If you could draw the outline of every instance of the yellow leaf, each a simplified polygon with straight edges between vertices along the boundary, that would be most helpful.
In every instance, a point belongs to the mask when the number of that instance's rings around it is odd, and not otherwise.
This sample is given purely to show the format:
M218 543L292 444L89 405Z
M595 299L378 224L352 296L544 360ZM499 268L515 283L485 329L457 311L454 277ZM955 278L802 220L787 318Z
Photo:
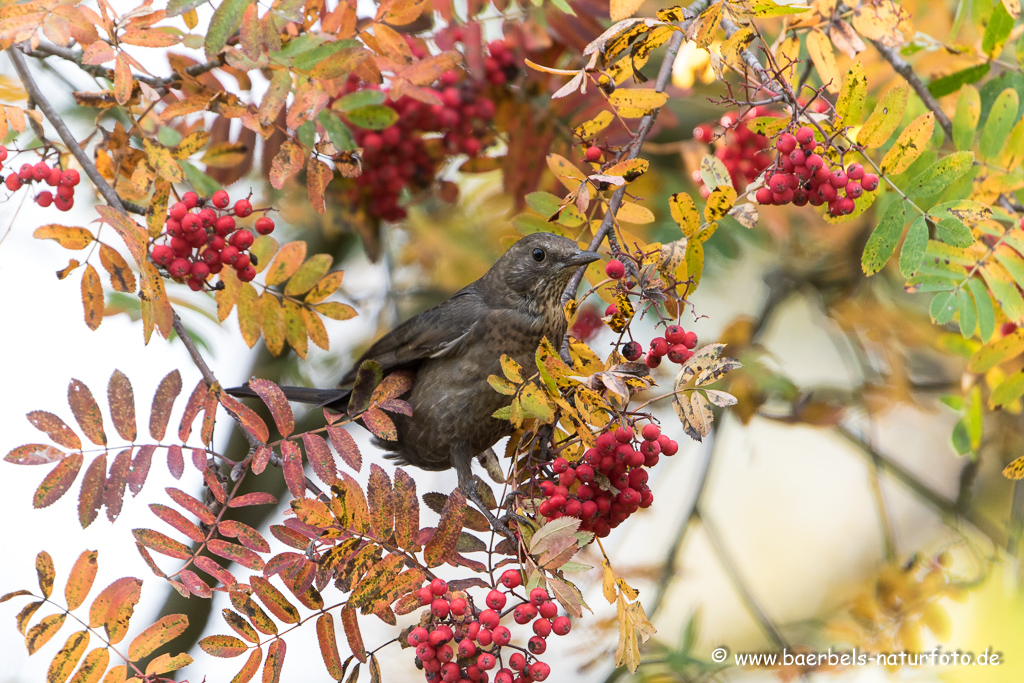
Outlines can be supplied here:
M729 185L719 187L712 192L709 197L706 204L704 213L706 222L710 223L720 219L727 215L732 208L736 200L737 196L735 188Z
M715 28L719 26L723 3L720 1L704 10L693 23L689 37L701 48L706 48L711 44Z
M798 69L799 65L800 45L799 37L791 36L783 40L776 49L775 57L783 75L791 86L795 87L799 81L799 74Z
M275 356L280 355L284 347L285 335L285 326L284 311L278 298L269 291L265 291L260 298L260 322L263 332L267 349Z
M81 250L93 242L95 238L89 230L81 227L68 227L55 224L38 227L32 234L37 239L52 239L56 241L63 247L70 250Z
M612 166L604 171L604 175L623 177L627 182L632 182L646 172L649 167L649 161L642 159L633 159L620 162Z
M884 94L880 102L857 134L857 142L867 148L879 147L887 141L902 119L909 95L909 85L901 81Z
M752 28L746 26L737 31L722 44L721 49L721 53L722 57L728 65L738 70L744 69L744 64L741 53L746 50L756 37Z
M1013 19L1017 19L1020 17L1021 7L1019 0L1002 0L1002 3L1007 12Z
M624 88L615 90L609 97L609 102L618 110L621 115L631 118L639 118L664 105L668 98L668 94L652 89L628 89Z
M669 207L671 216L678 224L684 236L689 237L696 233L701 224L700 216L698 211L692 198L689 194L682 192L671 196L669 200Z
M301 266L306 256L307 246L304 241L295 241L284 244L266 271L266 285L271 286L280 285L288 280Z
M102 288L98 272L91 264L87 264L81 285L81 291L84 309L85 321L88 327L93 330L97 329L102 321L104 306L104 300Z
M838 93L840 89L839 75L831 42L826 34L818 29L814 29L806 35L806 44L808 52L822 82L830 93Z
M598 133L608 127L614 119L614 115L610 111L602 110L593 118L581 124L574 129L574 135L583 140L587 140L591 139Z
M620 206L616 216L620 221L633 224L645 224L652 223L656 220L654 214L647 208L631 202L623 201Z
M906 128L901 133L895 144L889 149L881 163L881 171L886 174L895 175L905 172L924 150L926 144L932 136L934 129L934 113L929 111L919 116Z
M585 183L586 175L575 166L572 162L557 154L547 154L546 162L549 168L566 189L573 190L577 189L581 183ZM587 185L587 191L590 196L590 189Z
M147 160L150 165L158 176L173 182L177 182L183 180L183 171L168 149L158 144L154 144L147 139L143 139L143 144Z
M836 128L843 126L853 126L858 124L862 115L867 92L866 78L862 62L856 60L847 73L836 102L836 109L835 124Z
M195 29L198 24L198 16L196 11L194 8L181 15L186 25L190 30Z
M609 10L611 21L616 22L633 16L643 3L643 0L610 0Z

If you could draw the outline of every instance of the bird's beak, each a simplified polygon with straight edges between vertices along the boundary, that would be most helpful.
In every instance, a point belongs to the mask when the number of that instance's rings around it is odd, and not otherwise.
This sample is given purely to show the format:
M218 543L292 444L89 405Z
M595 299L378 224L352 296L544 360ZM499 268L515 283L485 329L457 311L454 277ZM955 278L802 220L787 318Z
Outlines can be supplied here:
M600 259L601 257L598 253L590 251L580 251L566 261L566 266L583 266Z

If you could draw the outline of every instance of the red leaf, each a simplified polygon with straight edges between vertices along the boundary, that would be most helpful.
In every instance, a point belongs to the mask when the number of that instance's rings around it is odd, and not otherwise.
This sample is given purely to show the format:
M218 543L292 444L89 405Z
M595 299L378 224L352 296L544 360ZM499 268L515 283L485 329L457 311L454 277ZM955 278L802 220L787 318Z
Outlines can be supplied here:
M202 638L198 643L201 649L212 656L224 658L231 658L236 657L244 653L248 650L248 646L241 640L233 636L223 635L215 635Z
M412 387L415 373L410 371L399 371L390 374L376 387L371 395L370 401L370 405L375 405L383 401L390 399L395 399L409 391Z
M232 520L228 520L218 523L218 531L223 535L228 537L237 538L243 545L251 550L259 552L270 552L270 546L258 531L248 525L238 521Z
M81 449L81 440L73 430L59 417L46 411L34 411L27 414L28 419L32 425L49 436L53 441L59 445L72 450Z
M209 557L203 556L196 556L194 563L197 568L205 572L215 578L227 587L234 587L237 583L237 579L229 572Z
M376 404L378 408L391 412L411 416L413 413L411 404L404 400L398 399L388 399Z
M51 464L59 461L64 458L64 453L50 445L42 444L27 444L14 449L5 456L4 461L14 464L23 465L36 465Z
M208 468L203 471L205 484L219 503L223 505L227 502L227 493L223 485L217 476L216 472L212 468Z
M191 451L191 458L193 466L200 472L205 472L207 465L207 453L205 449L201 448L193 448Z
M83 455L79 451L70 454L58 463L47 475L36 490L33 500L33 505L36 509L47 507L64 495L74 481L83 463Z
M319 617L316 624L316 628L321 654L329 675L333 680L341 681L344 675L337 645L333 616L328 612Z
M127 476L131 461L132 448L127 448L117 455L111 465L105 486L104 500L107 510L107 517L111 522L115 521L121 511Z
M202 502L188 494L178 489L171 487L164 489L171 499L182 507L191 512L198 517L201 522L210 525L216 523L216 517L213 512L206 507Z
M386 541L391 536L394 525L395 514L394 495L389 478L384 470L375 463L372 463L367 488L367 499L372 531L380 541Z
M254 492L234 498L228 502L228 507L234 508L254 505L269 504L277 504L278 501L276 497L269 493L263 492Z
M268 561L263 571L264 577L269 578L273 575L292 571L298 566L302 564L306 561L304 555L297 553L286 552L276 555ZM308 544L308 540L303 547Z
M263 672L263 683L279 683L284 659L286 652L286 644L284 640L280 639L276 639L270 644Z
M304 551L309 544L309 539L298 532L281 525L271 525L270 530L274 537L286 545L295 549Z
M133 530L133 534L138 542L158 553L178 559L188 559L192 557L192 552L187 546L161 533L149 529L139 528Z
M461 489L456 488L449 496L440 514L440 519L437 529L424 548L424 558L428 566L437 566L444 563L454 554L458 539L463 526L463 520L465 513L466 499Z
M294 431L295 425L293 412L284 393L274 382L265 379L253 378L249 381L249 385L264 402L268 408L282 437L286 438Z
M199 597L206 598L212 597L212 590L208 584L192 571L187 569L183 569L179 572L179 576L182 582L191 593Z
M205 540L206 536L199 527L172 508L159 504L150 504L149 507L156 516L183 534L191 540L197 543L201 543Z
M410 549L417 547L416 538L419 528L419 506L415 482L412 477L401 468L396 468L394 478L395 541L401 548Z
M254 474L261 474L265 469L270 459L273 455L273 449L267 446L260 446L253 457L251 468Z
M208 542L208 547L212 553L218 556L235 562L255 571L262 571L265 565L264 561L255 553L239 545L216 539Z
M184 471L184 461L181 447L177 445L168 446L167 455L169 471L175 479L180 479Z
M337 465L326 441L318 435L305 433L301 436L305 447L307 458L314 472L321 481L329 486L337 482Z
M158 386L152 403L149 428L151 436L157 441L161 441L165 434L175 399L181 393L182 385L180 373L176 369L163 378Z
M102 505L105 492L106 472L106 454L102 453L91 462L83 477L79 498L78 510L79 520L83 528L87 527L95 520Z
M137 495L141 490L149 473L153 454L157 447L151 444L140 447L132 461L130 470L127 476L127 482L130 490L133 496Z
M219 397L220 403L238 420L242 427L262 443L266 443L269 439L269 429L263 420L251 409L227 394L222 392Z
M356 609L347 604L340 613L342 623L351 652L361 662L366 662L366 653L360 630L358 624Z
M282 455L282 468L287 487L294 498L301 499L305 492L305 478L300 449L293 441L285 441L280 444Z
M357 445L354 439L348 431L344 427L329 426L327 429L330 440L335 449L347 465L357 472L361 470L361 454Z
M191 433L193 422L203 408L205 404L209 389L203 380L200 380L194 389L187 402L180 422L178 431L179 439L183 442L187 441Z
M103 420L98 405L87 387L80 381L73 379L69 385L68 394L68 401L74 415L83 432L94 444L102 446L106 445L106 438L103 428Z
M136 541L136 548L151 571L158 577L166 580L167 576L158 566L148 549L140 543ZM168 580L179 593L184 592L183 586L178 582L172 579Z
M115 370L108 384L108 399L113 423L118 434L127 441L134 442L137 434L135 404L133 390L127 377L119 370Z
M397 430L392 420L381 410L377 408L370 408L360 416L360 417L367 429L376 436L382 439L392 441L396 441L398 438Z

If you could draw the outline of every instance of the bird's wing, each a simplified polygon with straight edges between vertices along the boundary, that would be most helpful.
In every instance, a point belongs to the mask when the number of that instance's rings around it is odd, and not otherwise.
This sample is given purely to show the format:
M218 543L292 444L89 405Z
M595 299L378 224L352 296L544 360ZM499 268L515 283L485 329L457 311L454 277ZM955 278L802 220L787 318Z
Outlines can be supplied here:
M440 304L409 319L381 338L365 353L340 383L344 384L354 379L356 369L363 360L371 359L380 364L385 374L391 371L404 368L414 368L424 359L441 357L453 352L475 335L481 328L480 322L486 316L487 306L471 284Z

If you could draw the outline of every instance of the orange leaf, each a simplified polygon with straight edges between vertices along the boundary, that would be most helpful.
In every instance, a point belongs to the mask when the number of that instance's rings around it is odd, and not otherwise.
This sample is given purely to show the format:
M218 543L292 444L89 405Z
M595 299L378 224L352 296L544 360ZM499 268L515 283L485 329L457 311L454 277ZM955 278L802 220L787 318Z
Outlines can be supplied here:
M164 555L178 559L186 560L192 558L192 552L187 546L159 532L153 530L142 528L132 529L135 539L144 546Z
M172 614L163 617L148 627L133 640L128 648L129 659L136 661L149 655L163 645L169 642L185 631L189 622L187 615L183 614Z
M226 608L222 610L222 615L229 626L245 639L253 643L259 644L259 634L245 620L240 614Z
M282 189L286 181L292 176L302 169L305 159L305 152L302 147L289 140L283 143L272 161L269 177L272 186L276 189Z
M255 675L259 669L262 658L262 648L256 648L251 653L246 663L240 671L232 680L230 683L248 683Z
M449 496L440 514L440 520L434 533L424 548L424 558L428 566L437 566L447 561L455 551L459 535L462 530L466 504L466 499L461 489L457 488Z
M44 597L49 598L52 592L55 576L55 570L52 559L46 551L42 551L37 554L35 563L39 585Z
M366 653L358 624L356 608L347 603L340 613L342 623L351 652L360 662L366 662Z
M419 507L414 479L401 468L396 468L394 477L395 541L402 548L409 549L418 545L416 541L419 530Z
M295 241L284 244L278 252L266 271L266 285L273 286L283 284L300 268L306 256L307 244L303 241Z
M115 65L114 94L116 101L121 105L125 105L131 97L134 84L129 62L123 53L118 53L116 59Z
M248 646L241 640L233 636L223 635L215 635L202 638L198 644L203 651L212 656L224 658L231 658L236 657L244 653L248 650Z
M100 647L94 649L87 654L83 660L79 670L71 680L71 683L97 683L104 672L109 662L109 652L106 647Z
M173 655L167 653L158 656L148 663L145 670L145 675L148 677L177 670L191 664L193 660L190 655L184 653Z
M117 251L105 244L100 244L100 260L110 277L112 287L117 291L129 293L134 293L136 288L136 279L134 274L123 257Z
M251 550L258 552L270 552L270 546L260 533L250 526L236 520L226 520L218 523L218 530L222 535L227 537L238 538L242 545Z
M132 388L129 380L121 371L115 370L108 384L108 397L112 420L119 435L127 441L134 442L137 434L134 397Z
M70 227L54 224L38 227L33 233L33 237L37 239L52 239L56 241L63 247L70 250L82 250L96 240L91 231L84 228L78 227Z
M316 345L325 350L329 350L330 342L326 329L320 317L315 311L305 307L301 309L302 321L309 339L313 341Z
M46 679L48 683L64 683L74 670L86 649L90 638L88 630L74 633L69 637L65 644L54 657L49 666Z
M295 425L293 412L283 391L273 381L257 378L253 378L249 380L249 385L265 403L270 411L281 436L288 437L294 430Z
M265 579L254 575L250 580L250 584L255 594L274 616L286 623L294 624L299 622L301 617L296 607L290 603L284 595Z
M290 70L285 69L274 72L267 90L264 94L259 106L258 119L261 125L266 126L271 125L277 118L292 88L292 75ZM290 141L283 144L282 149L287 145L299 147ZM280 186L274 185L277 190ZM271 178L273 184L273 174Z
M328 435L332 444L344 461L348 465L357 472L361 470L361 454L357 445L354 439L351 435L344 427L332 426L327 426Z
M208 546L211 552L218 556L238 563L245 567L257 571L262 571L265 565L264 561L255 553L239 545L227 542L219 539L209 541Z
M221 392L219 396L220 402L226 409L236 417L244 428L261 442L265 443L269 438L269 429L263 420L251 409L225 393Z
M86 264L81 285L81 293L84 310L84 318L88 327L93 330L97 329L102 321L105 304L101 282L97 270L90 264Z
M392 489L390 480L384 470L375 463L372 463L367 486L367 497L372 531L378 539L387 540L391 535L394 527L395 509L394 493Z
M333 616L328 612L319 617L316 624L316 628L321 654L329 675L333 680L341 681L344 675L337 645Z
M325 212L325 202L324 193L327 186L333 178L333 170L323 162L312 156L311 156L307 165L307 191L308 197L315 211L322 216Z
M263 672L263 683L279 683L284 659L286 652L286 644L284 640L276 639L270 644Z
M33 500L33 507L38 508L47 507L64 495L74 481L83 463L83 456L79 451L70 454L59 462L55 468L48 473L35 492Z
M40 622L28 630L26 634L26 646L30 655L34 653L53 637L63 624L65 618L65 614L55 614L43 618Z
M215 578L227 587L234 587L237 583L237 579L229 572L209 557L203 556L197 556L194 563L197 568Z
M98 568L97 559L98 555L97 551L84 551L78 558L72 568L65 589L65 597L68 609L73 610L82 605L92 587Z
M29 422L39 430L45 433L57 444L69 449L81 449L81 442L76 433L67 426L62 419L51 413L43 411L34 411L27 414Z
M302 462L302 454L295 442L287 440L281 443L282 463L282 468L289 491L294 498L300 499L304 496L305 488L305 480Z
M347 604L353 607L362 607L370 604L398 575L404 565L404 555L396 552L387 556L383 560L372 565L369 570L353 589Z
M127 632L127 626L141 594L142 581L133 577L124 577L113 582L109 585L94 599L90 608L90 627L95 628L103 626L107 633L111 643L115 644L121 640Z

